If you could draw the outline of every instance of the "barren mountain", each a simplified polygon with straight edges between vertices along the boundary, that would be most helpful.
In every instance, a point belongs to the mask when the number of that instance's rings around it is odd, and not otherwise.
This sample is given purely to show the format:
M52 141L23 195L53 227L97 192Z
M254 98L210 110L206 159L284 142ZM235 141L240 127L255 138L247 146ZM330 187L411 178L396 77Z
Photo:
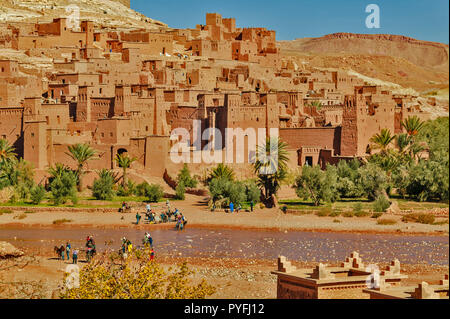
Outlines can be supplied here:
M139 28L152 29L167 28L167 25L159 21L154 20L143 15L129 8L129 1L125 0L0 0L0 22L43 22L50 21L54 18L64 17L69 15L71 11L66 11L72 6L77 6L80 11L80 19L86 19L94 21L98 27L116 27L120 29L130 29Z
M353 70L366 76L398 84L406 88L411 87L421 92L448 88L449 75L448 71L449 65L449 46L445 44L418 40L404 36L392 35L376 35L341 33L337 33L318 38L307 38L280 42L283 54L295 57L299 65L314 67L327 67Z

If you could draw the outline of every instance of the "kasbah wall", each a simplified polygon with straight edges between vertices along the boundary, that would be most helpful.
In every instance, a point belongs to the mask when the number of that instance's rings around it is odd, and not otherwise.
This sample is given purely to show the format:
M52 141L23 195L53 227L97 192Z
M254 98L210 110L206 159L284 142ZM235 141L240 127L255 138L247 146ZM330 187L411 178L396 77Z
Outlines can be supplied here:
M192 29L169 29L160 31L132 30L127 31L101 28L93 21L82 21L77 31L69 27L66 18L62 17L47 23L8 26L5 22L0 28L0 32L9 32L7 37L0 33L0 47L11 48L32 57L48 56L52 60L50 69L32 69L15 60L0 60L0 137L14 145L18 154L42 172L59 162L75 166L66 153L68 145L87 143L98 151L99 159L89 163L89 169L116 168L114 159L117 153L127 152L138 159L131 167L143 174L161 177L165 170L175 176L182 165L170 161L170 152L176 141L170 140L171 130L184 127L190 134L190 147L194 144L193 120L199 120L203 128L217 128L221 133L224 148L226 128L259 129L280 128L279 135L288 144L292 169L306 164L324 165L367 155L370 138L385 127L395 133L401 132L400 122L411 115L428 116L414 101L415 97L394 95L380 87L365 85L361 80L340 71L306 70L280 55L275 32L262 28L237 28L235 18L225 19L218 13L207 13L205 25L198 25ZM251 154L246 154L244 163L232 165L242 178L251 173L248 163ZM200 174L211 165L191 163L190 167L195 174ZM319 110L309 107L312 102L320 102L323 107ZM243 151L251 152L246 144Z

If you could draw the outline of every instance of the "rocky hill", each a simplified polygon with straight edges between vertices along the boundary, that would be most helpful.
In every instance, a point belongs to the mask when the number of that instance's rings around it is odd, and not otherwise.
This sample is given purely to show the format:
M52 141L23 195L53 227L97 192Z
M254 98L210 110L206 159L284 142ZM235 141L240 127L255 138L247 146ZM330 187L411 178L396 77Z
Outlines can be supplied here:
M0 0L0 23L5 22L43 22L50 21L54 18L67 16L69 13L65 10L70 6L77 6L80 10L80 19L85 19L92 20L96 23L97 27L116 27L119 29L129 29L142 28L151 30L154 29L167 28L167 25L159 21L154 20L143 15L129 8L129 0Z
M399 84L404 87L411 87L420 91L425 91L435 89L439 90L448 86L449 76L448 72L449 64L449 46L445 44L420 40L398 35L377 35L342 33L337 33L318 38L305 38L292 41L280 41L282 51L285 55L297 57L297 63L314 67L332 67L353 70L364 75L382 80Z

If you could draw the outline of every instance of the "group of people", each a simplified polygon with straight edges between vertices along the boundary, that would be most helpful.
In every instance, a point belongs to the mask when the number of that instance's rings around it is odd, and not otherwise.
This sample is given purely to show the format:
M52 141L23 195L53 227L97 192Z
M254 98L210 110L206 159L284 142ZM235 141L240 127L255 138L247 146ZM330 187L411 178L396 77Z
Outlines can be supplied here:
M236 205L232 202L230 202L229 207L229 209L230 213L234 213L236 210L236 213L239 213L242 209L241 203L240 205L239 203L237 207L234 206ZM254 203L252 200L250 203L250 212L253 212L254 207Z
M63 260L67 259L67 261L70 261L70 256L72 251L72 260L73 264L77 264L78 260L78 249L76 249L76 248L72 250L71 244L68 242L64 245L62 244L59 248L55 247L55 251L57 251L61 260Z

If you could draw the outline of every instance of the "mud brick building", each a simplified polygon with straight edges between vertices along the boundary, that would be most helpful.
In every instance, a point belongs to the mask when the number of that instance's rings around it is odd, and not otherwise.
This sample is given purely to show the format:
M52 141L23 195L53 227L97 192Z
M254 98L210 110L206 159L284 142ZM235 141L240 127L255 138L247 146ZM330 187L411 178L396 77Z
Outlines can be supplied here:
M274 31L263 28L237 28L235 18L223 18L219 13L207 13L205 23L190 29L135 29L121 30L99 26L95 21L83 21L73 27L65 16L43 23L0 23L0 47L12 50L27 60L0 59L0 137L9 141L21 156L42 173L57 163L75 164L65 153L69 144L88 143L99 152L99 160L90 162L89 169L115 168L115 154L126 152L138 159L131 167L145 174L161 177L166 169L172 175L176 175L182 164L172 163L170 154L174 141L170 140L171 131L180 127L190 133L189 152L199 151L194 146L194 121L200 121L202 129L219 129L221 137L216 136L217 147L226 148L225 129L279 129L279 136L288 144L291 166L335 164L339 161L369 155L369 139L385 127L393 133L402 132L400 122L409 116L418 115L425 119L429 115L421 109L414 96L396 95L379 87L365 85L362 80L345 72L298 68L294 62L281 56ZM249 159L253 153L245 136L244 161L232 166L244 176L249 170ZM189 164L194 173L201 173L208 165ZM323 106L318 109L312 106L318 101Z
M298 269L292 265L285 257L278 257L278 270L271 273L278 276L277 287L277 299L368 299L369 295L365 293L366 289L377 280L377 274L375 274L375 268L366 267L362 262L357 252L353 252L340 267L329 267L320 263L315 269ZM400 273L400 262L396 259L389 268L379 273L379 281L382 282L383 286L396 287L400 285L402 279L408 278Z

